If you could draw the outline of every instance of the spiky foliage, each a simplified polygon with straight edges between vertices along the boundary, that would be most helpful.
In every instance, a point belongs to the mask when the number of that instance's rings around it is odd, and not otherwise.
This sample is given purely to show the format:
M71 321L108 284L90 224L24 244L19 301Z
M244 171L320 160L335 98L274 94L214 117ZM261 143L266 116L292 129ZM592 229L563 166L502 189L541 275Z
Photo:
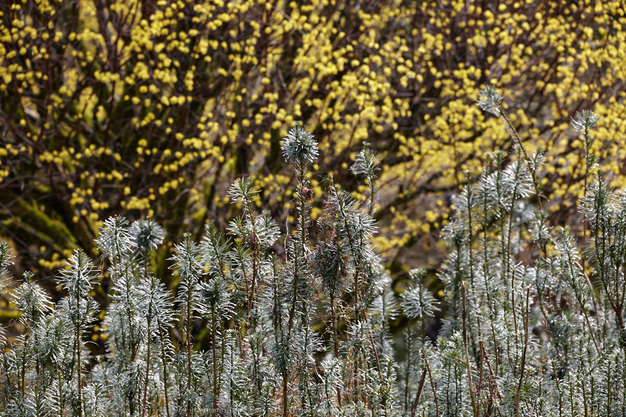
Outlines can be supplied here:
M232 219L225 234L209 223L199 244L186 233L169 260L179 283L170 291L155 273L152 260L165 232L152 219L131 222L120 216L105 221L97 243L103 254L101 274L110 277L110 288L99 287L93 262L81 251L76 251L57 278L65 297L55 304L30 272L9 295L21 312L17 336L1 340L0 415L93 416L417 416L514 416L625 415L626 285L626 193L613 191L599 171L580 207L591 233L583 252L567 228L555 228L545 222L550 204L541 193L542 154L527 152L514 130L510 130L517 147L511 156L497 150L488 159L480 176L467 173L464 189L454 199L455 213L442 232L450 252L438 275L445 287L437 297L425 286L430 276L425 270L412 270L397 280L395 289L371 242L377 230L376 213L378 159L367 146L357 156L351 171L363 179L369 194L358 199L329 180L323 202L313 201L309 166L318 151L313 137L297 125L283 142L284 157L295 169L295 217L299 226L279 241L280 230L267 211L257 210L257 189L253 181L242 177L228 190L229 199L241 208L241 215ZM486 89L479 104L508 124L501 95ZM586 111L574 119L574 129L590 142L598 118ZM9 245L0 243L0 276L5 281L11 262ZM97 328L104 343L101 351L88 349L87 338ZM101 296L104 312L92 297L96 291ZM314 221L310 215L314 205L322 210ZM431 331L438 320L442 325L437 335Z
M356 157L354 163L350 169L357 176L364 176L369 189L368 211L370 215L376 210L375 200L374 199L377 193L376 180L378 173L380 170L380 161L370 147L369 143L365 142L363 148Z
M622 228L620 221L620 194L612 192L601 180L593 184L581 207L592 230L589 248L582 254L572 235L565 229L556 229L545 223L549 203L541 193L541 153L529 154L512 128L510 132L517 145L516 153L509 156L497 151L487 162L475 185L467 175L468 183L454 201L456 215L445 228L444 237L451 251L439 275L445 284L444 299L447 306L437 350L425 349L419 351L421 373L406 365L405 410L413 415L418 412L434 415L599 415L599 410L620 414L624 408L624 398L596 396L596 392L615 391L624 375L621 360L614 354L625 351L621 341L623 314L619 300L621 279L619 247ZM502 104L503 99L494 89L485 89L478 105L509 123ZM409 316L422 314L423 291L409 290L402 295ZM599 120L590 112L585 112L574 119L574 128L592 142L591 130ZM604 385L607 375L605 366L612 368L614 387ZM409 394L415 392L412 407ZM593 266L589 275L588 262Z
M312 134L306 131L299 122L296 122L294 126L283 140L282 149L284 158L286 162L300 166L312 162L317 158L318 152L318 146Z
M10 274L8 270L8 267L13 264L12 259L12 250L8 242L4 241L0 241L0 290L4 290L10 283Z
M481 91L477 103L482 110L487 111L499 117L501 116L501 109L503 98L498 92L494 86L489 85Z

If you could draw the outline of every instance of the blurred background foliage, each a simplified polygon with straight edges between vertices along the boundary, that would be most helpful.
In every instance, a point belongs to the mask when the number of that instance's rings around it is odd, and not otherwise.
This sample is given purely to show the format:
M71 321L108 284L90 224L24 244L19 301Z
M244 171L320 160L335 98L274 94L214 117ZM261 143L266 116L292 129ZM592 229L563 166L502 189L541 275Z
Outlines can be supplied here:
M231 213L226 191L235 178L250 175L262 191L259 202L288 230L294 178L280 156L280 140L297 120L320 141L320 157L310 180L318 202L332 178L365 199L347 167L366 140L381 157L378 245L394 278L402 278L407 268L420 267L435 271L446 251L438 236L450 213L450 197L468 179L476 179L486 155L497 149L511 151L514 145L502 122L474 105L481 88L492 82L504 97L509 119L531 151L541 146L546 152L548 210L556 224L579 224L581 218L574 206L582 194L586 164L584 143L570 127L570 116L583 109L593 109L601 118L592 151L615 186L626 186L625 141L626 20L622 2L601 1L499 1L264 0L207 1L9 0L0 3L0 236L8 238L19 255L17 270L29 269L49 277L75 247L97 256L92 242L103 219L118 212L133 219L150 216L166 228L166 245L156 259L161 276L168 278L167 253L185 231L198 238L207 219L225 225ZM321 211L319 205L313 209L313 218Z

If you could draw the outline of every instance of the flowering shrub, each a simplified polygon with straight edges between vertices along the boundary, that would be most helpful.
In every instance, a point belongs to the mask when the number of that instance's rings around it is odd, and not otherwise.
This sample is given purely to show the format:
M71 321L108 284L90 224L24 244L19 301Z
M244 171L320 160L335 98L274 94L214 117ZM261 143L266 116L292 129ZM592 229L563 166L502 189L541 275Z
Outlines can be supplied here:
M132 219L150 216L165 227L164 253L158 260L158 273L165 277L167 260L177 239L187 230L198 240L209 218L222 227L227 224L228 187L237 176L251 176L260 192L259 200L282 225L288 219L291 172L280 160L279 140L296 119L319 140L319 157L311 168L311 190L319 199L324 191L323 182L329 174L361 200L368 194L367 186L357 187L346 169L366 138L383 158L380 174L380 232L374 240L378 249L391 259L394 274L407 265L437 265L444 255L443 248L432 243L450 215L450 198L465 182L464 170L479 171L485 154L496 148L514 153L505 126L472 105L489 80L519 105L506 116L530 149L545 149L545 195L551 199L547 214L560 224L568 214L572 225L581 224L572 207L583 194L585 146L568 132L569 116L590 107L603 118L592 147L613 186L625 186L624 157L624 12L621 2L483 2L479 5L460 0L367 2L344 0L279 1L87 0L0 2L0 202L0 234L14 242L23 268L50 273L79 247L92 257L97 255L93 241L105 218L122 213ZM316 204L311 215L318 216L322 207Z
M154 250L163 242L164 230L151 219L130 222L120 215L105 220L95 244L103 253L98 268L80 248L73 252L57 279L65 295L55 304L29 272L11 294L21 313L19 320L20 335L1 339L0 412L6 416L54 415L105 416L148 415L223 416L264 415L348 416L619 415L626 413L626 347L624 265L626 261L626 194L612 191L595 165L587 173L594 176L580 207L590 230L586 250L581 254L567 228L554 229L546 219L542 152L530 153L514 129L509 129L517 146L510 156L499 150L489 156L477 182L470 181L454 199L454 216L442 233L451 251L438 276L446 284L442 301L423 286L425 271L413 269L395 289L371 243L376 227L378 159L368 146L357 155L351 169L369 191L362 204L331 180L326 183L321 211L315 220L311 215L315 195L309 174L318 152L318 142L298 123L283 140L282 154L295 173L294 215L297 228L283 235L268 211L258 210L259 192L250 178L237 179L228 190L229 199L240 208L240 214L229 222L226 236L209 222L199 243L188 233L175 245L170 263L178 284L169 290L155 273ZM490 87L482 92L478 105L504 119L501 96ZM573 121L587 143L598 120L592 112L582 112ZM5 242L0 247L1 280L6 287L11 248ZM444 303L441 335L435 341L427 336L427 329ZM104 352L95 354L86 339L99 333ZM407 324L395 338L392 323L402 319ZM103 309L93 298L97 291L107 294ZM104 289L96 277L108 274L111 285Z

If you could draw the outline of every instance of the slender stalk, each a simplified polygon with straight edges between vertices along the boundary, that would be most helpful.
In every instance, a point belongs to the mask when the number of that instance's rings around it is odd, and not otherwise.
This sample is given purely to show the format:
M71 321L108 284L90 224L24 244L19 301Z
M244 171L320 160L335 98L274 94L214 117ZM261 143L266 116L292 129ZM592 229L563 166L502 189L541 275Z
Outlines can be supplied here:
M467 205L468 225L469 231L468 235L469 241L468 243L469 255L470 283L473 290L474 284L474 268L473 245L473 241L474 237L473 232L472 207L473 195L473 191L472 186L470 182L471 176L468 171L466 178L467 182Z
M252 233L249 242L253 249L253 269L252 280L247 309L246 321L249 322L250 313L254 301L255 289L258 278L260 259L260 250L257 235L255 216L253 215L252 202L248 200L247 204L247 208L252 228Z
M142 413L142 417L145 416L147 409L147 395L149 380L150 364L151 344L151 338L148 334L147 343L146 366L146 374L144 387L143 398ZM147 323L148 333L150 332L150 319Z
M298 181L300 189L299 193L300 215L300 230L301 234L300 239L300 245L294 244L294 271L293 294L292 306L289 315L289 320L288 331L291 332L298 298L298 289L300 274L300 270L298 260L299 256L305 256L306 250L306 229L307 225L305 213L306 213L305 186L306 177L305 164L305 160L300 160L297 167L298 173ZM300 253L298 253L298 246L300 246Z
M339 361L339 353L338 342L339 338L338 331L338 327L335 309L335 300L334 291L331 291L330 298L331 311L333 323L333 345L335 357ZM337 400L339 408L343 407L342 406L341 393L341 387L337 387Z
M529 318L529 297L530 289L527 289L526 300L526 306L525 329L525 337L523 350L521 362L520 376L516 396L516 417L519 417L519 407L520 403L521 389L523 384L525 367L526 355L528 344L529 334L528 330Z
M463 281L462 286L462 305L463 309L462 312L463 330L464 350L467 369L469 388L471 399L474 415L476 417L479 415L474 392L471 371L471 365L469 359L467 328L466 315L467 317L466 306L466 297L465 284Z
M499 360L497 339L494 324L495 316L493 302L491 298L491 291L489 286L490 278L490 258L488 248L488 242L487 229L488 225L485 219L483 219L482 227L483 235L483 255L484 259L483 264L483 272L485 279L484 278L486 289L487 301L489 309L490 317L489 321L493 340L496 359L496 374L499 366ZM488 213L487 206L487 194L483 193L483 207L484 213Z
M581 298L579 291L578 285L576 283L575 273L573 265L574 264L573 260L569 251L567 251L568 263L572 281L572 285L574 289L574 293L577 300L580 305L582 311L590 334L597 353L599 356L601 353L589 320L588 314L585 308L584 302ZM593 292L593 288L591 288L592 294Z
M213 364L213 413L214 417L217 417L217 410L218 389L217 379L218 375L217 369L216 346L216 330L215 309L215 305L212 303L211 308L212 317L211 315L212 336Z
M519 177L521 169L521 164L516 164L515 179L515 184L512 195L511 204L509 210L509 218L507 234L507 247L505 259L505 276L508 276L512 254L512 238L513 224L514 210L518 189ZM513 320L515 331L515 338L516 346L519 346L518 334L517 317L515 305L515 289L514 285L515 275L515 268L511 273L511 308L513 316Z
M405 379L404 402L404 407L406 413L408 410L408 404L409 382L410 378L411 358L411 341L412 337L410 326L407 330L408 334L407 335L407 357L406 361L407 363Z
M411 413L411 417L415 417L416 410L418 405L420 396L423 388L427 372L427 368L425 367L424 367L418 386L418 388L415 399L412 406Z
M40 408L41 401L40 400L40 390L39 392L40 384L39 377L40 373L39 360L37 356L36 361L36 369L37 379L35 383L35 395L36 411L36 415L39 416L43 413L42 412Z
M479 368L479 380L477 388L477 393L476 393L478 404L479 409L480 409L482 404L481 398L483 382L484 360L484 355L482 349L480 351L479 361L480 359Z
M421 349L422 356L424 359L425 366L428 373L431 387L433 394L434 399L436 408L436 413L437 417L439 417L440 413L439 412L439 403L438 396L436 390L428 361L428 359L423 349Z
M469 172L466 175L467 186L467 204L468 226L469 231L468 235L469 264L470 276L470 287L473 293L475 291L474 276L474 260L473 245L474 237L473 228L472 207L474 199L474 190L471 184L471 176ZM472 351L475 357L478 355L474 336L470 331L470 338L472 346ZM476 315L478 338L482 338L480 315Z
M78 399L79 417L82 417L83 413L82 394L82 372L81 357L80 334L80 327L78 324L76 327L76 333L75 340L77 352L77 369Z
M288 332L290 335L293 324L298 297L298 282L300 273L298 266L298 257L297 248L294 244L294 249L296 253L294 253L293 267L294 267L293 273L292 300L292 304L289 313L288 328Z
M8 395L8 392L6 387L3 381L3 377L4 376L0 375L0 392L1 394L3 407L6 408L6 403ZM2 354L2 361L5 371L5 373L8 377L8 371L6 367L6 359L4 350L3 349L0 353Z
M62 384L62 378L60 369L57 368L58 383L59 395L59 413L60 417L63 417L64 407Z
M165 346L163 334L163 330L159 322L159 334L161 342L161 357L163 365L164 379L164 389L165 405L167 417L170 417L169 407L168 384L167 361L165 351Z
M146 372L144 388L143 396L142 413L142 417L144 417L147 409L147 393L149 381L150 364L151 344L151 332L152 310L152 300L153 302L152 295L148 306L147 319L147 337L146 341L147 345L146 366ZM148 254L144 253L144 258L146 265L145 273L147 278L149 276L149 271L147 267L147 255Z
M495 386L496 393L498 397L498 399L502 399L497 383L497 371L495 374L491 366L490 359L489 355L484 346L484 344L482 340L480 340L479 343L481 349L484 355L490 374L490 376L491 380Z
M21 391L22 399L26 398L25 397L26 385L25 377L26 373L26 356L27 350L25 345L23 348L22 354L21 379ZM28 337L28 334L25 336ZM25 340L27 341L27 337Z
M283 390L283 399L282 403L283 407L283 417L288 417L288 399L287 395L288 383L288 374L286 370L284 370L283 373L282 392Z
M188 289L187 306L186 328L187 366L188 370L187 375L187 387L188 393L191 389L192 366L191 359L191 300L191 293L192 289L191 284ZM192 403L188 402L187 407L187 417L190 417L191 413L191 404Z

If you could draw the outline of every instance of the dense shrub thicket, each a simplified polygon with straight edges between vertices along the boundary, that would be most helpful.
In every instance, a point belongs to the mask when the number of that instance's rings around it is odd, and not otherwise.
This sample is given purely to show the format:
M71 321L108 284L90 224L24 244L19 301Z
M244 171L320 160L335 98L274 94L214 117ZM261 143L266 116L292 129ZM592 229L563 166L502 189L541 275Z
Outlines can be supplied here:
M297 228L282 233L268 212L257 209L258 191L250 178L237 179L227 193L240 210L223 236L211 222L199 243L186 233L170 259L178 284L171 292L154 272L154 251L163 241L163 229L151 219L130 222L122 216L105 220L95 244L104 254L98 268L80 248L73 253L56 279L66 295L55 304L29 272L11 293L22 314L19 319L22 334L7 341L3 336L0 363L0 413L9 416L53 415L104 416L125 415L238 416L573 416L614 416L626 414L626 329L624 325L626 290L626 193L611 190L589 154L590 173L581 207L589 234L583 254L567 228L554 229L546 219L542 152L530 153L514 129L509 129L516 146L512 155L499 151L489 155L477 182L470 181L454 199L454 217L442 232L450 252L438 275L445 284L443 328L435 341L426 336L426 328L441 305L423 285L424 271L416 270L395 290L371 244L376 227L378 159L368 146L357 155L351 170L369 189L362 204L332 181L325 184L321 214L312 222L313 194L309 171L318 154L318 143L298 123L283 140L282 151L285 161L293 167L296 180L293 205ZM575 116L573 125L590 148L598 116L586 110ZM482 93L479 105L505 121L501 96L491 87ZM1 277L6 281L11 260L8 243L0 246ZM98 332L106 352L94 356L87 339ZM408 325L394 339L390 323L404 319ZM96 292L106 292L109 301L103 308L92 298ZM100 276L109 276L111 286L97 283Z
M375 241L382 254L391 259L394 274L404 265L437 265L446 253L438 243L438 231L448 218L450 198L466 182L464 170L479 172L484 155L494 149L514 152L505 127L494 118L484 116L473 105L481 89L490 81L519 105L507 117L531 149L545 149L547 213L557 224L581 224L573 209L584 188L584 147L567 130L569 115L590 107L603 118L593 148L614 186L624 187L624 93L625 19L622 1L468 2L464 0L405 1L319 0L154 1L134 0L0 1L0 231L19 251L20 268L50 273L78 248L95 257L94 239L105 218L122 213L131 219L151 217L165 227L165 243L159 255L158 270L165 277L168 256L185 231L199 239L209 218L224 228L229 215L227 189L237 176L250 176L261 191L259 198L281 224L288 219L292 173L280 159L279 140L296 119L319 140L320 155L312 169L311 190L321 198L324 180L332 174L338 184L351 188L356 199L363 199L368 189L356 187L346 168L366 137L382 157L379 219L381 230ZM315 204L312 217L318 216L323 207Z

